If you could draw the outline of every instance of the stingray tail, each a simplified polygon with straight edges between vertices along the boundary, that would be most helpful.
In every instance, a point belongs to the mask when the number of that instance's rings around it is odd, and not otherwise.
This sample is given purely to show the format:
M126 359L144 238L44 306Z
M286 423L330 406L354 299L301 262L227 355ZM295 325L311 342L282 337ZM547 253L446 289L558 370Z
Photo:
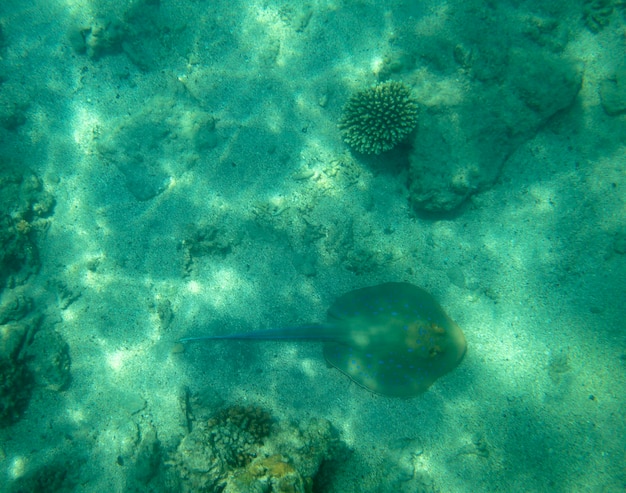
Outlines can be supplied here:
M302 340L320 341L327 340L334 340L337 338L335 324L308 324L298 326L275 329L262 330L244 333L191 337L180 338L177 342L181 343L217 340L291 340L295 341Z

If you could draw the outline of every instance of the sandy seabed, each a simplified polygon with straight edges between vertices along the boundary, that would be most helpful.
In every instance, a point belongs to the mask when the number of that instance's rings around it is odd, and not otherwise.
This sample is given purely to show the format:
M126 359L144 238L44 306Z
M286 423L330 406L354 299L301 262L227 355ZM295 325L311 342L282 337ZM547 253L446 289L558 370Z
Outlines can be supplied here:
M624 9L620 2L344 1L169 1L5 0L0 8L0 167L38 177L40 194L54 198L54 209L25 214L21 228L39 252L28 275L10 272L1 299L29 299L20 315L68 346L71 382L37 374L25 407L0 429L0 491L221 491L227 482L192 484L182 445L193 426L234 405L266 409L277 427L310 438L312 423L332 425L341 447L317 461L301 491L349 492L617 492L626 489L626 326L626 86ZM430 291L465 332L469 349L461 365L420 396L404 400L372 394L325 364L319 342L222 342L177 346L177 338L324 322L327 308L345 291L392 281L407 281ZM349 95L389 78L409 85L421 110L415 135L394 151L373 157L350 152L336 126ZM567 61L567 99L559 100L560 86L539 70L548 59L559 71ZM445 211L419 209L429 188L454 206ZM524 112L495 103L513 87ZM449 141L437 121L463 126ZM264 491L288 491L261 473ZM440 160L437 141L419 142L435 128L442 138ZM0 397L12 395L7 369ZM506 148L497 162L490 157L495 145ZM50 367L31 365L32 372L51 372Z

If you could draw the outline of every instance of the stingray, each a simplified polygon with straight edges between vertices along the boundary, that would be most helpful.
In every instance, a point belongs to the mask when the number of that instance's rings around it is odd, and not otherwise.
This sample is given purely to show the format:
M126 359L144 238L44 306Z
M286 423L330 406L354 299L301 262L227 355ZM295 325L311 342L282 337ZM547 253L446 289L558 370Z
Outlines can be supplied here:
M415 396L425 391L440 377L454 369L461 361L466 351L465 337L458 325L445 313L434 297L422 289L410 284L393 282L355 290L340 296L328 310L328 322L323 324L312 324L242 333L182 338L179 342L218 340L299 340L324 341L323 353L327 362L342 372L359 385L375 393L387 396L407 398Z

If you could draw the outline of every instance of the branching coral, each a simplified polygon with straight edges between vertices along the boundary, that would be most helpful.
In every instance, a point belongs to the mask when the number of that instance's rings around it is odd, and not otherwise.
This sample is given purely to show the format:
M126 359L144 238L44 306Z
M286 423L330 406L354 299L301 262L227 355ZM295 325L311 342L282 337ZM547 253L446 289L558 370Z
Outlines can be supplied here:
M339 126L342 131L344 141L357 151L366 154L379 154L393 148L411 133L417 123L417 103L411 96L410 88L401 82L391 81L376 85L369 89L354 94L345 105Z

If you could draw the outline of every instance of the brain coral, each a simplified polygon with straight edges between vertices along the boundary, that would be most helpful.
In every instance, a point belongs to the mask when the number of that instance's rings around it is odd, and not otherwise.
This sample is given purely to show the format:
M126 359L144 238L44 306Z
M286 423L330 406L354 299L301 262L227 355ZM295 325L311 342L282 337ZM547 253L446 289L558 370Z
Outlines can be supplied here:
M339 127L342 131L344 141L357 151L366 154L378 154L391 149L404 139L415 128L417 121L417 103L411 96L411 91L404 83L394 81L377 84L369 89L354 94L345 105Z

